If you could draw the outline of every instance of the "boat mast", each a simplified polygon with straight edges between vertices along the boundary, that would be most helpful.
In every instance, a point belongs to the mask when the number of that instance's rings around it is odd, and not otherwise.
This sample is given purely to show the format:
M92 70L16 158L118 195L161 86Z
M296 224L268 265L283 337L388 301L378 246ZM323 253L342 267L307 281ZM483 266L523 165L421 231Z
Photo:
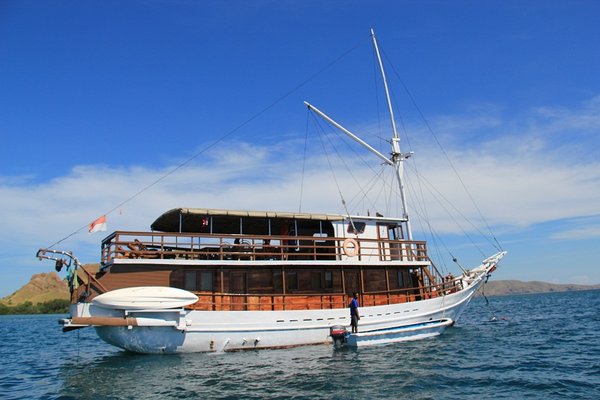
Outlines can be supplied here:
M403 164L405 160L411 156L411 153L403 154L400 150L400 139L397 130L388 86L386 76L374 31L375 30L371 29L371 36L376 53L381 73L385 91L389 114L392 127L393 135L391 142L392 149L391 156L391 160L396 172L401 197L403 212L403 216L406 220L407 239L412 241L412 232L411 225L408 213L408 209L406 195L404 185L404 168Z
M404 186L404 161L412 155L412 152L404 153L400 152L400 139L397 130L386 77L382 61L373 29L371 29L371 34L383 80L393 133L391 144L391 159L387 157L375 149L367 143L335 121L317 108L305 101L305 105L327 121L385 161L385 163L394 167L399 186L402 205L402 218L405 222L406 226L407 239L412 241L412 231L408 213L407 201Z

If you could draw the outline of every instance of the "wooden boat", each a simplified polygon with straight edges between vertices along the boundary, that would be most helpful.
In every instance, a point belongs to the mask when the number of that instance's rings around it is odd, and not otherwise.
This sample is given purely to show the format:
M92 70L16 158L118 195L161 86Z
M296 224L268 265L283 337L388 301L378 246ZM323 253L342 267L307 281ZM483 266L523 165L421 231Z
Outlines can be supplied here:
M384 156L309 103L309 108L374 153L396 171L403 208L401 217L191 208L178 208L167 211L156 219L148 232L115 231L102 241L99 271L86 270L70 252L40 248L37 257L56 260L58 269L66 265L72 296L70 318L63 320L64 331L92 325L103 340L120 348L140 353L202 352L284 347L332 342L330 326L351 324L348 306L351 293L358 292L361 312L360 335L351 340L361 343L415 339L436 333L457 320L475 293L505 254L502 250L456 278L446 279L434 266L429 256L426 242L413 239L403 182L403 163L411 154L401 152L384 73L375 38L372 34L383 76L393 129L391 158Z

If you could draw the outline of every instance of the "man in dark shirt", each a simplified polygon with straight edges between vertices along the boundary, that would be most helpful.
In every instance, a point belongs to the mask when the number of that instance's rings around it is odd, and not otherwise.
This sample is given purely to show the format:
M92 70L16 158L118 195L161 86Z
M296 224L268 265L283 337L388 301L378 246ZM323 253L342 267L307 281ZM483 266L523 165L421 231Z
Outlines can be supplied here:
M358 300L358 293L355 292L351 301L349 305L350 309L351 323L352 333L358 333L358 321L360 317L358 309L359 305Z

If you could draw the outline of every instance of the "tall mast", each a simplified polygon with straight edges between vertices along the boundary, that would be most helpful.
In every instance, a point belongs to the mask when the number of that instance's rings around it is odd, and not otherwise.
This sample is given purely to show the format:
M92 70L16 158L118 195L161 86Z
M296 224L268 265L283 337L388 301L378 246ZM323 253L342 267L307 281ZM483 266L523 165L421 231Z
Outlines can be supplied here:
M407 239L412 241L412 231L408 213L407 201L404 186L404 170L403 165L404 161L411 156L412 152L408 153L401 153L400 148L400 139L397 131L385 73L382 61L373 29L371 29L371 35L376 52L383 80L393 133L391 144L391 159L387 157L375 149L367 143L335 121L317 108L305 101L305 105L334 126L369 150L383 160L387 164L393 166L395 170L401 196L403 217L401 218L405 221L406 229Z
M404 160L411 156L409 154L402 154L400 150L400 139L397 130L391 101L385 72L374 31L375 30L371 29L371 36L376 53L383 81L392 128L393 136L391 143L392 147L391 160L394 166L399 186L403 210L403 216L406 220L407 239L412 241L412 232L411 225L408 213L408 209L406 195L404 185Z
M386 76L375 35L374 31L375 30L371 29L371 35L374 47L377 57L381 73L385 91L388 108L390 118L392 127L393 134L395 139L399 141L399 136L397 132L393 109L390 98L389 90Z

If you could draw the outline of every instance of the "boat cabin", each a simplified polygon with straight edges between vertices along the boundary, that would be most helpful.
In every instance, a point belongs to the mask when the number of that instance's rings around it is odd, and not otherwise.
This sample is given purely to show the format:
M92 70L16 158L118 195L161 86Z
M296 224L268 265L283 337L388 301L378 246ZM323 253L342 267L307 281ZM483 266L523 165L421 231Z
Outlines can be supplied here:
M362 304L379 305L423 299L434 295L442 279L428 259L425 241L406 241L402 233L405 220L378 216L349 216L334 214L322 214L177 208L166 212L154 221L149 232L135 232L117 231L105 238L102 244L102 261L99 274L86 280L101 290L88 291L89 296L107 290L133 286L171 286L195 292L201 299L192 308L210 310L265 310L345 307L348 294L361 292Z

